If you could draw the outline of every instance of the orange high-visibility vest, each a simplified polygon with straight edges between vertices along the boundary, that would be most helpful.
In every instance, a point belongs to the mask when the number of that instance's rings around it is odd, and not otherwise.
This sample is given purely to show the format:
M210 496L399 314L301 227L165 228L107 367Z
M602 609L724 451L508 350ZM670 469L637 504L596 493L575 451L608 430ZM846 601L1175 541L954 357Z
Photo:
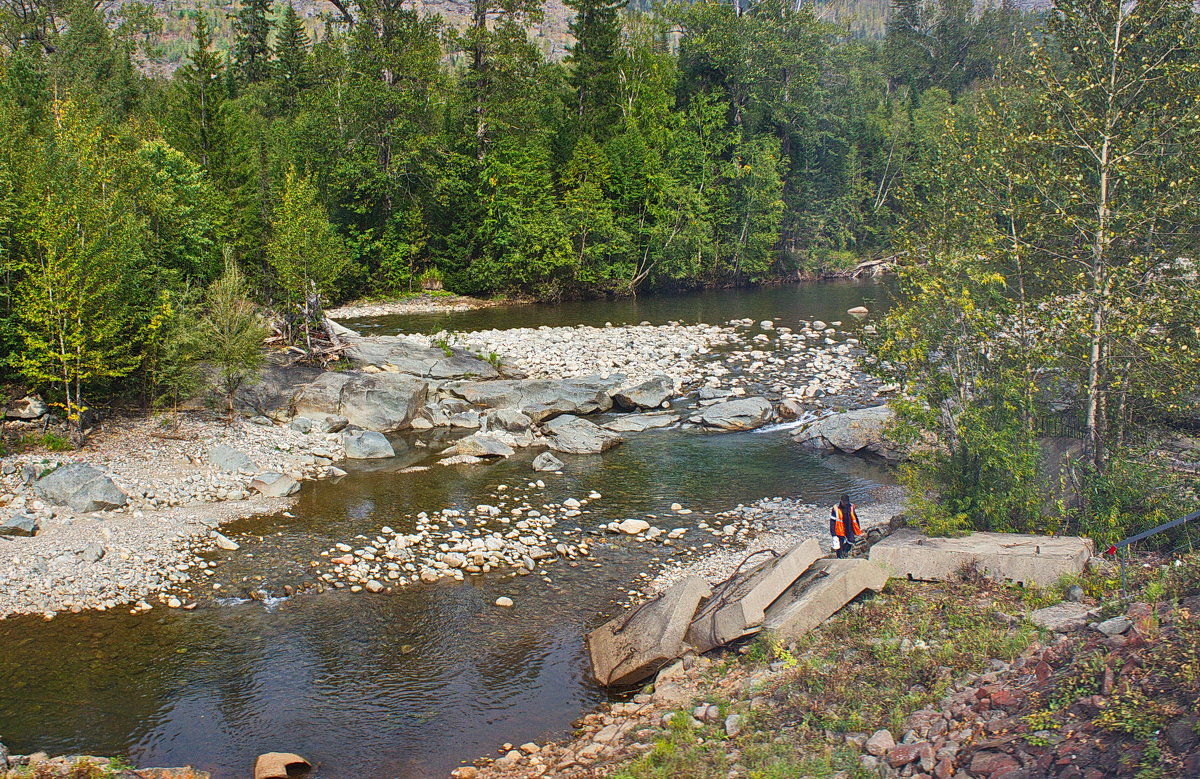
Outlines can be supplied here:
M842 537L847 537L844 512L840 504L834 506L837 516L835 527L835 535ZM855 536L862 534L854 504L850 504L850 525Z

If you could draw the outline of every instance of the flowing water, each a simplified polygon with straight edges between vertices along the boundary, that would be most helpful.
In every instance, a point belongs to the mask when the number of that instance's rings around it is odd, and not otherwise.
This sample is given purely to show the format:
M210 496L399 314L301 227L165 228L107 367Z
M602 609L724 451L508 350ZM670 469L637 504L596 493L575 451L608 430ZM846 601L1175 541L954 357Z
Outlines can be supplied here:
M236 552L212 552L226 598L207 598L195 612L156 610L142 616L103 613L0 620L0 739L15 752L126 754L139 766L192 764L222 779L247 776L258 752L295 751L320 764L319 775L331 779L443 776L457 764L484 755L506 741L518 743L561 735L574 719L604 699L606 693L588 682L583 633L613 612L641 573L654 570L661 548L617 541L594 543L598 564L549 565L550 581L497 573L376 595L326 592L264 603L239 597L256 588L278 593L284 584L303 582L321 551L358 534L374 536L384 524L404 532L415 513L453 506L464 508L495 500L497 484L508 484L534 504L602 493L576 521L584 533L612 519L668 513L671 502L684 503L698 514L659 520L664 527L692 525L709 512L774 495L824 503L846 490L860 500L889 476L882 468L853 458L815 458L796 448L784 430L720 435L664 430L629 435L626 444L601 456L570 458L563 475L544 474L545 489L530 488L529 453L494 465L399 472L425 456L414 446L395 460L357 465L342 481L305 484L291 513L245 519L225 529L244 545ZM511 308L353 323L372 333L561 324L682 320L720 322L737 317L837 320L852 306L882 307L886 290L872 283L839 283L625 301ZM516 601L513 610L490 605L502 594Z

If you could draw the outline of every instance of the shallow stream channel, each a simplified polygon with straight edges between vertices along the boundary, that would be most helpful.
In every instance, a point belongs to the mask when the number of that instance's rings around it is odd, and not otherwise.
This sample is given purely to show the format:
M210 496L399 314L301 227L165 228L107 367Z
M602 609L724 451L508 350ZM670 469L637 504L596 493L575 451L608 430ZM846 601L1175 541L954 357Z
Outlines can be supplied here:
M846 491L861 501L891 477L884 467L855 458L814 456L800 449L782 428L723 434L667 429L629 435L625 444L602 455L566 457L562 474L533 472L528 451L496 464L403 471L428 459L430 450L411 445L392 460L346 464L349 474L336 482L307 482L289 512L241 520L222 529L242 547L205 555L220 564L212 581L223 586L204 595L195 611L156 609L147 614L93 613L0 620L0 739L14 752L125 754L138 766L190 764L223 779L248 776L257 753L294 751L315 762L324 779L372 779L439 776L508 742L516 744L558 737L608 694L589 681L584 633L616 612L645 579L690 542L700 554L713 537L692 532L673 547L622 539L599 528L613 519L648 518L665 528L692 527L738 505L776 496L825 505ZM312 568L333 545L377 536L385 525L406 533L419 513L490 504L561 504L570 497L586 501L578 515L560 523L555 532L591 541L591 560L558 561L533 575L517 576L507 570L376 593L340 591L273 597L312 578ZM869 282L815 284L624 301L519 307L346 322L366 334L536 326L677 321L719 323L735 318L841 320L852 306L886 307L887 287ZM513 599L512 609L492 605L500 595ZM672 514L673 502L694 513Z

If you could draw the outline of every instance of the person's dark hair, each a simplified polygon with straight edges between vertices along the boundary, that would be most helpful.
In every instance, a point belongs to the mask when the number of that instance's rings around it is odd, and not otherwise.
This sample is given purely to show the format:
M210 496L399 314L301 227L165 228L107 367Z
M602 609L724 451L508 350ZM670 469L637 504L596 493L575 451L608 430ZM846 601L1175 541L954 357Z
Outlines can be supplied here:
M850 504L850 496L847 494L842 494L840 498L840 505L847 508Z

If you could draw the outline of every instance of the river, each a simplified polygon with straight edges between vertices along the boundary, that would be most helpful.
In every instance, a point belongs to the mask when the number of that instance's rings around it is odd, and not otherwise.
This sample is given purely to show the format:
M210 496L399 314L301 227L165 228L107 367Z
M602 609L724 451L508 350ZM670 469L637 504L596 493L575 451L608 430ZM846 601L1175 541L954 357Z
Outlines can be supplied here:
M571 721L602 701L607 693L588 682L583 633L613 611L641 574L656 569L659 546L597 542L594 563L549 566L550 581L501 573L410 586L388 596L329 592L266 603L235 597L205 599L197 610L63 615L49 622L31 616L0 621L0 738L13 752L127 754L137 766L193 764L220 779L248 776L257 753L293 750L320 764L319 775L331 779L444 776L453 766L491 752L502 742L538 741L568 732ZM882 468L854 458L816 458L798 449L783 431L708 435L666 429L629 436L626 444L600 456L570 458L563 475L544 474L545 489L534 486L527 453L494 465L399 472L425 457L425 449L411 448L394 460L357 465L339 482L307 483L291 513L245 519L226 528L243 549L208 555L221 563L216 579L234 597L258 587L272 592L310 577L309 564L337 542L376 534L384 524L403 532L417 512L476 505L516 494L534 504L602 493L576 521L585 531L610 520L664 513L677 501L698 513L670 519L670 526L693 524L709 513L772 495L824 503L846 490L860 500L889 476ZM843 282L641 299L514 307L346 323L370 333L650 321L720 322L739 317L838 320L852 306L884 307L887 289L871 282ZM491 605L502 594L516 601L511 611Z

